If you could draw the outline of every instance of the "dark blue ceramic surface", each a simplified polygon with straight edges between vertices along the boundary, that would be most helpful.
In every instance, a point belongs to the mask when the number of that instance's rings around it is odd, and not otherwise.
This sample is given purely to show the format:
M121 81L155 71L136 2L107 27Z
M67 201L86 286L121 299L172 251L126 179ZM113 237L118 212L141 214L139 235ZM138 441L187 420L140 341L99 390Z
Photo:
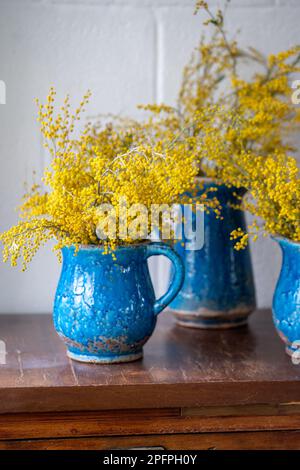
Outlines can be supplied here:
M208 193L210 197L217 196L221 204L223 220L217 219L214 213L204 214L204 246L199 250L194 251L185 249L180 242L176 243L175 249L182 259L185 267L185 281L181 290L170 306L180 324L193 327L208 328L234 327L245 323L249 314L256 308L255 291L251 260L249 248L240 251L234 250L234 241L229 240L232 230L239 228L246 230L245 218L243 211L232 208L232 204L238 203L235 193L242 196L244 191L205 181L203 188L198 190L198 196L208 187L217 188L216 192ZM187 242L186 237L182 241Z
M283 257L282 262L282 267L278 282L275 291L273 301L273 318L278 332L280 336L286 344L287 353L292 354L297 350L300 350L300 244L282 238L276 238L281 248Z
M163 310L178 292L183 282L184 272L181 260L171 248L162 243L146 243L133 246L120 247L114 252L116 260L109 254L104 254L101 248L93 246L81 247L76 255L74 247L63 249L63 264L54 305L54 324L57 331L67 345L68 356L79 361L109 363L135 360L142 356L142 348L151 335L155 327L157 314ZM165 255L172 261L175 268L175 275L174 280L166 294L156 301L146 259L153 255Z

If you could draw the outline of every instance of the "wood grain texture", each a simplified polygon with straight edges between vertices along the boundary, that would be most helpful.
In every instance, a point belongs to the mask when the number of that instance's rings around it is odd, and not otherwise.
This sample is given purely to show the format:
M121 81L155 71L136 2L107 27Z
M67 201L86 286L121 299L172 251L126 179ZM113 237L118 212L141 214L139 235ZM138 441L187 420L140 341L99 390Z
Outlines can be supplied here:
M170 314L166 312L160 317L154 335L146 346L144 359L135 363L118 365L97 365L76 363L66 358L64 345L53 330L51 317L47 315L0 315L0 339L5 341L7 349L7 365L0 365L0 413L91 411L95 410L161 408L198 408L204 406L227 406L268 404L273 405L293 403L300 405L300 366L293 365L274 329L269 311L258 311L250 317L249 326L229 331L204 331L188 329L176 326Z
M99 438L63 439L20 441L0 441L0 450L105 450L154 447L162 447L168 450L274 450L300 450L300 431L268 431L266 432L239 432L233 433L229 432L224 434L216 433L164 435L158 435L152 436L146 435L126 437L107 437Z
M50 413L2 415L0 419L0 440L51 438L78 438L96 436L124 436L149 434L216 433L247 431L300 430L300 414L294 415L262 415L220 416L191 416L183 415L179 409L166 409L164 410L134 410L130 412L126 410L101 412L63 413L58 414Z

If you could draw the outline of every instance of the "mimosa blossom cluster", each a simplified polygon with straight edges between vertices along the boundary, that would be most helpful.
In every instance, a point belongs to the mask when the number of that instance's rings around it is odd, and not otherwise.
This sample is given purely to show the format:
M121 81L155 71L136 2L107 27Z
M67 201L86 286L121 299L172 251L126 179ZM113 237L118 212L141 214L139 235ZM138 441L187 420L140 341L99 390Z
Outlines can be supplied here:
M180 201L180 196L190 188L190 182L194 180L197 170L194 164L196 156L194 151L186 152L180 142L163 149L159 141L154 145L141 144L135 145L135 136L131 132L114 129L110 123L95 134L88 123L78 139L74 137L75 126L91 95L86 93L76 112L71 113L69 98L66 98L60 110L56 115L54 107L55 91L51 89L45 105L38 103L39 109L38 119L44 139L44 144L51 154L51 165L45 170L41 183L34 185L24 197L20 210L21 221L16 225L0 236L4 246L3 254L5 261L10 259L12 265L16 265L21 256L24 270L42 244L53 238L58 240L54 249L58 250L64 246L95 245L104 244L107 250L113 250L116 245L135 243L130 237L126 239L117 236L113 239L109 238L105 241L98 239L96 229L101 223L101 217L107 219L99 209L100 205L107 203L112 205L118 213L120 198L126 198L128 206L138 203L150 209L153 204L166 204L171 205Z

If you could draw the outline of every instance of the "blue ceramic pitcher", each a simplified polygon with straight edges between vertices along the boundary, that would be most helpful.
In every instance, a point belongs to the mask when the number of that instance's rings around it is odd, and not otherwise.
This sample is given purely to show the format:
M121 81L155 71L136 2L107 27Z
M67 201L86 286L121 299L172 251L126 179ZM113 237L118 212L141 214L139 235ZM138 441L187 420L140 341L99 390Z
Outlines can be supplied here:
M227 328L236 327L246 323L248 315L255 309L256 301L252 266L249 248L238 251L234 248L234 241L230 241L230 234L235 229L240 228L246 231L246 226L244 212L235 208L245 191L243 189L229 188L206 179L199 186L198 192L194 196L194 200L206 190L211 188L215 190L206 194L208 198L217 197L222 208L222 220L217 218L212 211L204 214L204 242L203 247L195 251L186 249L187 238L175 244L175 249L182 259L185 267L185 279L182 289L170 305L178 324L189 327L204 328ZM193 212L193 224L195 224L195 216Z
M67 353L70 358L84 362L108 363L133 361L142 357L142 348L151 335L155 327L157 315L167 306L180 290L184 277L184 271L182 263L178 255L168 246L162 243L143 243L132 246L126 246L117 248L114 253L115 257L110 254L103 254L103 249L95 246L82 246L75 255L75 247L63 248L63 264L54 304L54 324L57 331L67 346ZM146 259L154 255L165 255L172 261L175 271L174 279L166 294L156 301Z
M275 325L280 336L286 345L286 352L291 355L300 350L300 243L296 243L284 238L275 238L281 247L283 258L282 263L282 267L278 282L275 291L273 301L273 317Z

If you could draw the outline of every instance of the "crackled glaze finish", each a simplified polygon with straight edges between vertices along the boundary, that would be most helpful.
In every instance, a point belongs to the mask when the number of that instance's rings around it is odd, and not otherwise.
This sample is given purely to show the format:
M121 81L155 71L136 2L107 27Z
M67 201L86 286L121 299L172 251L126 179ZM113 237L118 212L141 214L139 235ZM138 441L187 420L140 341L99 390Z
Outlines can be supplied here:
M182 284L184 276L182 262L176 253L169 247L161 243L146 243L129 247L118 248L115 252L116 260L110 255L104 255L101 248L90 246L80 248L76 255L74 247L63 248L63 264L54 305L54 324L57 331L67 346L67 354L73 359L86 362L100 362L104 363L121 362L136 360L142 356L142 347L151 335L155 327L157 314L162 311L178 292ZM147 264L147 258L153 255L164 255L171 259L174 265L176 274L174 281L165 295L160 299L156 301Z
M198 191L198 196L207 187L215 187L218 191L210 193L208 197L217 196L222 206L222 212L223 220L217 219L213 213L204 214L204 245L200 250L194 251L185 250L181 243L175 244L175 249L182 258L185 268L185 281L183 287L178 295L170 305L170 309L173 311L178 323L184 326L203 328L228 328L238 326L246 322L249 314L255 309L256 301L251 259L249 249L238 251L234 249L234 242L229 240L231 231L239 227L246 231L244 212L232 208L232 204L237 204L236 192L243 196L243 191L206 181L203 189Z
M296 350L300 350L300 244L292 242L286 239L275 238L281 247L283 258L282 263L282 267L278 282L275 291L273 301L273 317L275 325L280 336L286 344L286 350L288 354L292 355Z

